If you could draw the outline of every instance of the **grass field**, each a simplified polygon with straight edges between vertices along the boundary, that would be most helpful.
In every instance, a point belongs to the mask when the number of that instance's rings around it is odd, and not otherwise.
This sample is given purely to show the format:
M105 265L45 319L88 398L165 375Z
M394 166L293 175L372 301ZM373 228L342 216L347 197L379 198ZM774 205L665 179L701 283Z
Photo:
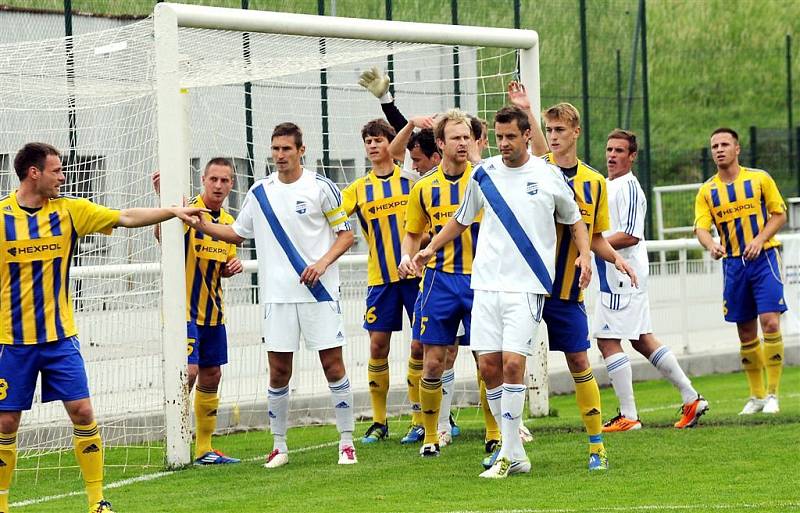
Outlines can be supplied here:
M739 511L782 512L800 510L800 459L800 368L786 368L783 381L782 412L776 416L738 417L747 392L743 374L718 375L694 378L694 385L708 397L711 409L697 430L678 431L671 427L677 416L679 397L664 381L638 383L635 388L644 430L605 436L612 468L605 475L587 473L585 438L572 396L552 397L553 417L526 420L536 439L526 447L534 467L530 476L514 476L503 483L478 479L483 451L482 418L476 408L462 409L457 414L465 433L436 460L420 460L417 447L401 446L398 441L408 419L393 419L391 441L374 446L358 448L359 464L349 468L337 466L334 426L301 427L290 430L291 464L271 471L262 468L263 456L271 447L269 434L254 432L217 438L216 447L245 460L240 465L217 468L192 468L177 472L144 474L145 482L119 482L142 474L140 470L110 471L106 483L113 483L107 493L119 513L169 512L312 511L317 512L366 511L406 511L410 512L483 511L577 512L582 511ZM79 478L75 470L63 470L60 474L43 472L35 484L29 472L16 478L11 499L17 503L54 496L41 502L12 510L30 512L85 511ZM602 390L605 418L613 412L616 402L609 388ZM108 459L119 458L109 451ZM69 454L62 463L69 465Z

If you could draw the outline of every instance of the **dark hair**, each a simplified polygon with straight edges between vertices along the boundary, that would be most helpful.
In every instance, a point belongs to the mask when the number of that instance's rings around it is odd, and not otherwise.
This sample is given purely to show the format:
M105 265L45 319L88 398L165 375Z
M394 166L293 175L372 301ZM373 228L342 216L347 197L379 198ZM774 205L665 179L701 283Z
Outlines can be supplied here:
M228 167L231 171L231 175L235 175L235 167L231 160L227 158L221 157L216 157L209 160L206 165L204 169L204 175L212 165L223 166Z
M295 144L298 149L303 146L303 134L301 129L296 124L289 122L286 122L276 125L271 136L271 140L277 137L288 136L294 137Z
M424 128L417 132L412 133L406 148L410 151L418 146L420 150L427 158L431 158L435 154L441 154L435 141L433 130L429 128Z
M607 140L614 139L622 139L628 141L628 149L629 153L636 153L638 150L638 145L636 136L634 132L622 129L616 128L607 136Z
M361 133L362 141L366 139L368 136L377 137L385 137L390 143L396 135L396 131L386 120L378 118L379 119L374 119L366 123L362 128Z
M17 153L14 160L14 165L15 171L20 181L24 180L27 176L29 167L34 167L43 170L48 156L55 156L60 157L60 152L53 146L45 143L33 142L24 145Z
M479 140L483 135L483 125L485 122L481 118L470 116L470 123L473 134L475 140Z
M738 133L734 130L730 128L726 127L720 127L718 128L712 132L711 137L713 137L713 136L721 133L725 133L729 134L734 138L737 143L739 142L739 137Z
M523 110L515 106L507 106L496 112L494 120L495 123L510 123L515 120L517 121L517 125L522 133L531 128L528 116Z

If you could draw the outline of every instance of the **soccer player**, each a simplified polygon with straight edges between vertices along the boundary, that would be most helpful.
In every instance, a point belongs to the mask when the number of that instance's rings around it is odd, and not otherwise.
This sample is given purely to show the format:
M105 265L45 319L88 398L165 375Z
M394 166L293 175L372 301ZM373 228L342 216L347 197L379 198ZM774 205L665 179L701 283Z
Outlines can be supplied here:
M644 223L647 207L646 198L637 178L632 171L638 148L636 136L633 132L617 129L609 133L606 146L607 182L610 228L602 234L606 239L633 267L639 280L638 288L633 287L629 276L620 273L611 265L596 257L596 261L600 286L600 300L595 309L594 335L605 361L609 377L620 405L619 414L602 426L605 433L640 429L642 425L638 417L633 393L631 365L628 357L623 351L620 340L628 339L636 350L651 362L680 392L682 399L682 417L673 425L679 429L695 427L700 417L708 410L708 402L697 392L668 347L662 345L652 333L647 286L649 264L644 241Z
M194 403L196 433L195 452L195 464L199 465L239 463L238 459L229 457L212 448L211 439L216 427L219 400L218 389L221 377L221 366L227 363L227 336L224 321L221 278L230 277L243 271L242 264L236 257L236 245L217 240L186 226L185 230L186 272L188 388L190 392L197 380ZM230 160L223 158L213 158L206 164L201 179L204 191L191 200L190 205L209 210L205 215L211 223L232 224L235 219L221 207L234 185L234 167ZM157 171L152 178L155 191L159 193L160 175ZM157 224L155 228L157 238L161 235Z
M25 145L15 156L14 169L20 181L19 188L0 201L4 221L0 236L0 269L0 348L0 475L0 512L9 513L8 493L17 459L17 432L23 410L30 410L39 373L41 377L42 402L61 400L73 424L73 442L77 462L84 480L90 513L112 513L111 505L103 496L103 445L92 407L84 363L80 353L68 280L76 239L92 233L110 234L115 227L141 227L155 224L176 216L186 221L201 212L201 208L135 208L113 210L82 199L60 196L60 188L65 182L59 150L49 144L34 142Z
M415 309L413 330L415 339L422 343L424 350L420 396L425 436L420 453L423 457L439 456L441 445L449 444L452 436L449 420L449 403L444 414L440 415L443 396L443 374L447 371L448 381L454 381L452 366L455 353L448 354L448 347L454 347L460 323L464 325L465 332L458 345L469 345L472 292L469 285L472 260L480 222L475 222L470 229L438 251L433 261L428 263ZM437 144L442 153L442 163L418 181L411 192L406 213L406 235L402 244L402 259L399 269L401 276L414 276L416 272L409 255L418 253L424 234L439 232L458 208L467 186L472 167L468 159L470 144L474 139L469 116L454 108L438 118L434 131ZM452 399L452 386L449 394Z
M405 234L404 227L405 213L412 182L394 162L388 150L389 144L395 136L395 130L383 119L369 121L362 129L361 136L368 157L373 169L347 186L342 193L344 213L348 216L356 214L369 247L368 268L368 288L363 326L370 334L370 357L368 365L368 376L373 417L373 423L362 438L362 443L374 443L389 436L386 404L390 381L388 358L392 331L401 331L403 309L411 319L420 281L416 278L402 279L398 272L401 255L401 243Z
M772 177L766 171L742 167L738 160L740 149L738 135L734 130L725 127L714 130L710 140L711 149L718 173L703 184L696 197L695 210L695 233L699 241L715 260L722 258L724 283L723 312L726 321L736 323L741 347L740 351L742 364L749 384L750 397L739 415L750 415L760 412L774 414L779 412L778 394L784 356L784 347L780 327L780 315L788 309L783 296L783 285L781 274L780 244L774 236L786 221L786 206ZM720 235L720 242L715 241L709 232L713 224ZM763 345L758 336L759 323L763 334ZM763 375L766 367L766 391Z
M527 114L517 107L505 107L495 114L495 132L500 156L490 158L474 169L460 207L452 219L413 260L417 269L428 262L445 244L457 238L471 225L482 209L481 233L473 262L471 287L474 291L471 330L471 348L480 352L480 365L493 413L500 421L503 441L498 458L480 477L504 478L511 474L529 472L531 467L518 432L525 399L524 370L542 314L545 295L549 293L553 284L556 237L555 222L571 225L573 238L579 245L580 285L584 287L590 282L591 271L588 235L571 190L557 170L540 159L531 157L527 150L531 128Z
M293 354L299 350L299 341L302 334L307 349L317 351L327 380L339 434L339 464L353 464L357 462L353 441L354 420L352 392L342 357L342 348L345 344L342 315L339 300L339 275L336 261L353 243L352 230L342 207L340 191L330 180L302 167L301 159L305 152L301 129L293 123L281 123L274 128L271 139L271 152L277 171L256 182L247 193L243 206L233 225L210 223L207 218L191 223L192 228L212 237L238 245L246 239L255 239L258 257L260 297L264 308L263 332L269 362L268 412L274 444L264 466L273 469L289 462L286 438L289 407L289 383L292 373Z

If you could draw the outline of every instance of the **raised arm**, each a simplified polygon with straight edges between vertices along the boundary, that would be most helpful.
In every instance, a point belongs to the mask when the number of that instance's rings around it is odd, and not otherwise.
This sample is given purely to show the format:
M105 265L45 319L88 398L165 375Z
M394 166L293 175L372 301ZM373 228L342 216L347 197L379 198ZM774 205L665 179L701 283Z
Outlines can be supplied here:
M361 73L358 83L370 92L380 101L382 110L387 120L397 133L408 123L406 119L396 106L389 90L390 84L389 76L385 74L377 67L374 67L369 70L366 70Z
M508 86L508 99L511 104L518 107L527 113L531 128L531 150L534 156L542 156L548 153L549 149L539 121L532 111L531 104L525 86L517 81L511 81Z
M433 117L427 116L418 116L410 119L401 130L399 130L389 146L389 151L393 159L400 161L405 160L405 153L409 141L415 128L432 128L434 123Z

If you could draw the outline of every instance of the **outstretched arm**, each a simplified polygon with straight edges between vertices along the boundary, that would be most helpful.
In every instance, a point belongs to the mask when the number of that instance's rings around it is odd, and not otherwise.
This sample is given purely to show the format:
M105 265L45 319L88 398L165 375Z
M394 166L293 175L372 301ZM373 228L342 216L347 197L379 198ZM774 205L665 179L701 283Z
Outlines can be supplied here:
M245 239L237 234L231 225L220 224L209 222L198 215L198 218L192 218L186 222L188 225L196 230L219 240L238 245L240 245Z
M390 84L390 80L388 75L383 73L379 68L374 67L369 70L366 70L361 73L358 83L376 97L381 103L381 107L387 120L397 133L408 123L406 119L396 106L389 90Z
M169 208L134 208L124 209L120 211L120 218L116 226L131 228L153 225L172 218L177 217L187 223L196 222L201 217L201 213L207 210L194 207L171 207Z

